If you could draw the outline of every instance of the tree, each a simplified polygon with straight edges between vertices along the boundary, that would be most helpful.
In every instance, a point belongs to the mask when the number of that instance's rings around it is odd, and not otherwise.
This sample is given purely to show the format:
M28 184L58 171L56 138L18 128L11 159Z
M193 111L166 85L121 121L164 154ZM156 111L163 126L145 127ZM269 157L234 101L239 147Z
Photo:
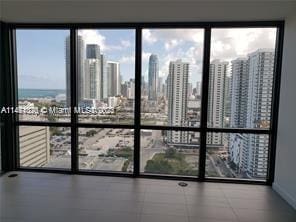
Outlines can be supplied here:
M150 173L159 173L168 174L172 173L173 169L171 165L168 161L163 159L159 160L155 160L151 159L153 160L148 160L146 165L145 168L145 172Z
M176 150L173 148L169 148L167 149L166 149L165 153L165 157L168 158L174 158L176 155Z
M96 134L96 130L91 130L86 132L86 136L89 137L94 136Z

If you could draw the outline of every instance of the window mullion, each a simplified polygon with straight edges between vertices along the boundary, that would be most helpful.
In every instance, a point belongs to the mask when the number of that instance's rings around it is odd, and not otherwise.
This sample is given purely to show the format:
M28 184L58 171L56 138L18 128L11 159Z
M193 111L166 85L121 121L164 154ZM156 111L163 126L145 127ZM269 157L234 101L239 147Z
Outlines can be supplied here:
M140 167L140 130L141 132L140 125L140 121L141 115L140 111L141 107L141 75L142 45L142 28L138 27L137 26L136 33L136 46L135 75L135 96L134 125L134 156L134 176L138 176L139 175Z
M209 76L210 58L210 54L211 34L211 30L210 26L209 26L205 28L204 37L204 44L203 61L203 65L202 84L202 88L201 115L201 125L200 142L200 146L199 167L199 178L201 181L204 180L205 176L206 153L207 129L207 122L208 100Z
M77 150L78 144L78 136L77 119L77 115L74 111L74 107L77 107L77 30L75 29L71 29L70 34L70 65L71 74L70 77L70 82L71 88L70 86L71 94L70 92L71 98L71 171L75 174L78 170L78 154Z

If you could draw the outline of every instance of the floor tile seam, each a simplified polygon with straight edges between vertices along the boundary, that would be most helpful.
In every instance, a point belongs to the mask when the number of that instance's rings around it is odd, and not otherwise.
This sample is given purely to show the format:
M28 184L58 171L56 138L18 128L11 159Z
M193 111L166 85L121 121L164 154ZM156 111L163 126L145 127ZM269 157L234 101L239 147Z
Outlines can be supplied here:
M239 216L236 212L234 208L232 206L229 199L228 200L228 196L225 194L224 190L223 192L225 196L225 200L226 199L229 206L234 214L236 218L236 220L240 222L241 221Z

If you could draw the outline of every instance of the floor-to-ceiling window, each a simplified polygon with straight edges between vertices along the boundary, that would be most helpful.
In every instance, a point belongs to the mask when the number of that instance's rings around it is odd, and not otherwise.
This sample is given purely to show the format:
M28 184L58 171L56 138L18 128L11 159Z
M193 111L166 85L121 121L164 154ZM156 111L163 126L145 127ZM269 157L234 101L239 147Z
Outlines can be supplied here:
M171 28L167 29L142 29L142 64L141 87L141 126L146 128L141 130L140 160L141 164L140 172L144 174L153 174L172 175L189 176L198 177L199 167L200 133L199 135L201 115L201 94L203 59L204 41L204 29L190 28Z
M70 114L66 102L70 100L71 96L67 92L70 81L69 76L71 71L67 68L69 63L66 43L70 35L70 30L37 30L17 29L16 34L17 88L17 101L18 111L17 118L19 122L18 132L18 162L20 167L45 168L52 168L71 169L71 128L66 124L70 124Z
M104 25L102 29L96 24L90 28L81 24L68 29L55 28L15 27L16 89L19 112L17 116L17 132L18 168L37 168L90 173L95 172L120 173L138 176L155 177L188 177L201 179L224 179L262 181L267 182L271 177L275 144L278 85L274 82L279 79L281 27L282 23L223 24L207 23L185 25L175 24L140 24Z
M271 125L272 103L273 91L276 38L277 28L239 28L216 28L211 30L211 52L210 56L211 60L209 73L208 108L208 112L207 124L209 128L216 128L220 129L227 128L231 130L226 133L207 133L207 139L206 166L206 177L238 178L243 179L266 180L268 176L269 152L269 130ZM249 133L238 133L234 128L245 129L249 129Z

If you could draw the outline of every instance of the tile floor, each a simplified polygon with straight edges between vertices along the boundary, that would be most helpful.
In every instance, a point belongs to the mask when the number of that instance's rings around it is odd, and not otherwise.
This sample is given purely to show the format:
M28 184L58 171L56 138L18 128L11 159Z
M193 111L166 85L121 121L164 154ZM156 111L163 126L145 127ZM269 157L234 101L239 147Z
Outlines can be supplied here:
M125 222L252 222L296 222L296 211L282 199L268 186L189 182L187 187L178 187L178 181L108 177L53 174L41 173L18 172L18 176L14 178L8 178L8 174L3 175L0 179L0 222L7 222Z

